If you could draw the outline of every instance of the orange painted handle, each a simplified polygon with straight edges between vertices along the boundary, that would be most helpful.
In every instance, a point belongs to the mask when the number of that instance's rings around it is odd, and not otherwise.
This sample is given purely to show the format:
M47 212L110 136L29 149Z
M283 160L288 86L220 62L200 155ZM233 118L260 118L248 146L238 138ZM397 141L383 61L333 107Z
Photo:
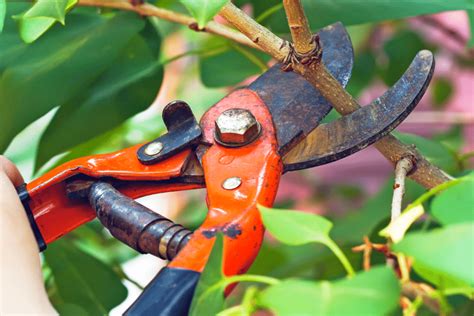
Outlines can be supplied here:
M81 174L96 178L108 177L126 181L126 184L121 186L120 191L128 197L135 198L157 193L198 188L203 186L196 184L159 184L159 182L146 182L165 180L178 177L192 153L190 149L186 149L172 157L153 165L143 165L137 160L136 152L141 145L137 145L114 153L86 157L73 160L54 169L25 186L30 197L28 203L40 232L46 244L50 243L83 224L95 218L95 213L87 201L69 199L66 193L66 179Z
M204 222L199 229L195 231L188 244L168 266L174 268L181 268L201 272L206 263L214 242L216 233L220 231L224 234L224 274L229 275L240 274L245 272L251 265L258 253L263 239L264 229L256 204L271 206L275 198L282 170L282 164L278 154L275 134L271 116L263 102L254 92L245 89L237 91L222 100L205 114L201 122L203 128L205 141L213 144L204 156L202 160L207 188L209 212ZM241 148L228 148L214 142L214 122L218 115L228 109L236 107L246 109L252 112L261 125L263 134L254 142ZM241 182L237 188L230 190L225 189L222 184L228 178L239 177Z

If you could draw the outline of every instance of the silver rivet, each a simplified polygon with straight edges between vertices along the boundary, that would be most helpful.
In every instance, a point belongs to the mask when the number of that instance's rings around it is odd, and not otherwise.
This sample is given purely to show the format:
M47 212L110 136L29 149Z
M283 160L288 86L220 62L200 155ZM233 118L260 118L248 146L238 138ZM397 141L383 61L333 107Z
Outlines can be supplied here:
M153 156L158 154L162 151L163 147L163 144L160 142L152 142L145 148L144 153L149 156Z
M232 190L238 188L241 184L242 183L241 178L237 177L231 177L227 179L222 183L222 187L226 190Z

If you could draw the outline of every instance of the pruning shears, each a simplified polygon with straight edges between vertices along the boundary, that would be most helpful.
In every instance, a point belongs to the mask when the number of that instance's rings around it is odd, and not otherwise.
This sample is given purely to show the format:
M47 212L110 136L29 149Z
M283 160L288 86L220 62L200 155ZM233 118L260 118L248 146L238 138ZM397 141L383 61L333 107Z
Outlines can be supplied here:
M18 189L40 249L79 226L97 217L113 236L140 252L153 254L169 261L129 309L126 315L187 315L195 287L206 264L217 233L221 232L224 237L223 271L227 276L245 273L258 254L265 231L256 205L271 207L274 201L282 173L314 167L343 158L370 145L386 135L405 119L422 97L431 79L434 67L433 55L427 51L420 51L399 81L378 99L351 114L325 124L320 123L332 108L327 100L301 76L293 72L285 72L279 64L272 67L247 87L234 91L210 108L198 123L188 105L182 101L174 101L164 108L162 116L169 132L148 143L141 144L113 153L80 158L62 165ZM208 215L201 226L194 233L132 200L139 197L164 192L205 188L207 192ZM353 65L353 48L349 37L341 23L337 23L321 30L318 34L323 51L322 61L335 78L344 86L348 83Z

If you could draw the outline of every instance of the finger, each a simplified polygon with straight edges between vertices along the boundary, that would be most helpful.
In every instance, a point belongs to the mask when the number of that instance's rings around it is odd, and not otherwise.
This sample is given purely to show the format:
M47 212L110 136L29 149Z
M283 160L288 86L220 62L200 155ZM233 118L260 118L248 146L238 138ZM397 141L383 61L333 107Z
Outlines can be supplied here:
M16 166L8 159L0 154L0 171L3 171L14 185L16 187L24 183L24 180Z

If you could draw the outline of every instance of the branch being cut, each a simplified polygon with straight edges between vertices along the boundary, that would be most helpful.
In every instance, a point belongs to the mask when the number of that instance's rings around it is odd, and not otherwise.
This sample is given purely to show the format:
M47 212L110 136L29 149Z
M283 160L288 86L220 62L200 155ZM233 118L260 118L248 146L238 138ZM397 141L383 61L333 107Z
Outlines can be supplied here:
M416 181L427 188L432 188L452 178L427 160L412 146L404 144L391 134L376 142L375 146L394 166L401 158L410 156L415 158L415 167L414 171L409 177ZM341 115L347 115L357 110L361 107L357 102L339 83L328 71L322 62L313 62L306 67L300 64L295 65L294 70L304 76L333 106ZM281 62L287 57L289 50L285 45L283 40L255 21L230 2L218 13L238 29L266 52L276 59ZM285 6L290 23L305 20L299 16L304 13L299 0L288 0ZM303 47L308 44L306 35L309 31L308 25L306 25L307 31L297 30L298 35L294 39L300 43L295 42L295 46ZM305 27L304 23L299 26Z
M146 3L139 5L132 5L128 0L79 0L77 4L81 6L104 7L117 9L135 12L143 16L153 16L165 20L187 26L192 30L206 32L220 36L249 47L261 50L259 46L255 44L242 34L226 26L213 21L209 22L204 29L198 29L196 21L192 17L166 9L160 8L150 4Z

